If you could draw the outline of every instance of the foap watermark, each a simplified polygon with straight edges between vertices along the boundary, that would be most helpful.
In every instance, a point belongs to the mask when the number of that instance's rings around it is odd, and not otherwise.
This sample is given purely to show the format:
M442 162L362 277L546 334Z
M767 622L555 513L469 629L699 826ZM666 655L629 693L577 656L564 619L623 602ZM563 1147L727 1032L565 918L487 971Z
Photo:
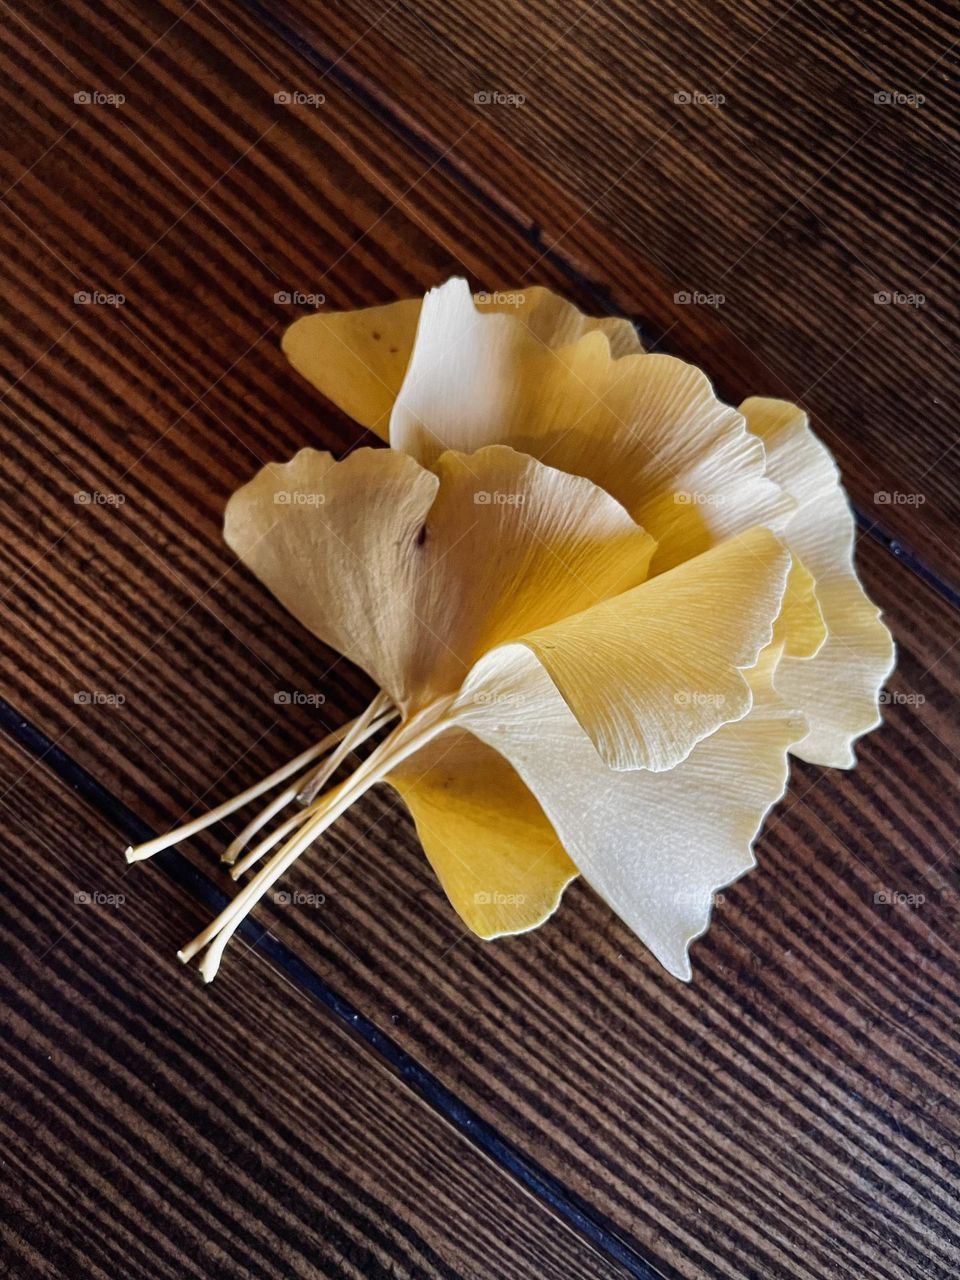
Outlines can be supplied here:
M876 505L911 506L920 506L926 502L926 496L921 493L915 493L895 491L878 491L873 495L873 500Z
M725 304L726 298L722 293L708 293L695 290L693 291L682 290L674 293L674 302L678 305L686 305L707 306L715 309Z
M473 100L476 105L489 106L487 105L518 107L524 106L526 99L525 94L495 90L479 90L473 94Z
M321 492L297 490L282 490L275 493L273 499L275 505L294 506L320 506L325 504L327 495Z
M482 305L490 305L502 307L521 307L525 304L526 296L523 292L512 291L510 292L500 291L492 292L478 292L475 296L476 302Z
M685 505L715 507L722 507L735 500L732 495L716 493L693 491L676 491L674 495L674 502L678 505Z
M474 904L483 905L512 906L526 904L528 895L516 893L507 893L499 891L489 890L474 892Z
M121 293L112 293L97 289L75 291L73 298L74 305L106 306L117 308L124 305L126 301L125 295Z
M918 308L924 305L926 301L926 295L922 293L903 292L898 290L882 290L874 293L873 300L875 305L904 306Z
M296 690L279 690L274 693L273 700L276 705L285 705L319 707L324 705L326 701L325 695L321 693L315 693Z
M324 294L307 292L298 290L286 291L281 290L274 293L273 298L274 303L278 305L296 305L317 308L325 304L326 298Z
M473 500L475 505L506 506L522 506L525 501L525 494L521 492L491 491L475 491Z
M524 695L516 692L507 692L499 693L481 690L474 694L472 700L476 705L485 706L521 706L525 701Z
M121 693L109 693L97 690L81 690L74 693L73 700L76 705L88 706L123 706L127 698Z
M280 890L273 894L273 900L275 904L285 906L291 905L316 907L323 906L326 901L326 896L321 893L311 893L299 891L284 891Z
M297 106L306 106L314 109L325 104L326 99L323 93L294 90L278 90L273 95L273 100L276 105Z
M672 100L675 105L688 105L717 107L725 105L727 100L725 95L721 93L706 93L696 90L680 90L673 94Z
M117 92L106 92L99 90L79 90L74 93L73 100L76 105L91 106L109 106L115 108L122 106L126 101L125 95Z
M127 897L121 893L108 893L96 890L94 891L78 891L74 893L74 903L78 905L90 905L115 907L124 905Z
M677 706L700 707L706 706L721 707L725 705L726 701L725 695L713 692L694 690L677 690L674 695L674 701Z
M878 905L903 906L914 908L922 906L926 900L926 896L922 893L905 892L889 888L885 888L875 892L873 902Z
M873 95L873 102L878 105L893 106L905 106L917 108L925 104L926 100L924 94L914 93L906 93L895 90L878 90Z
M878 696L879 705L900 706L922 706L927 702L924 694L891 690L882 690Z
M121 493L109 493L98 491L78 491L73 494L72 500L75 505L106 506L118 507L124 505L127 497Z

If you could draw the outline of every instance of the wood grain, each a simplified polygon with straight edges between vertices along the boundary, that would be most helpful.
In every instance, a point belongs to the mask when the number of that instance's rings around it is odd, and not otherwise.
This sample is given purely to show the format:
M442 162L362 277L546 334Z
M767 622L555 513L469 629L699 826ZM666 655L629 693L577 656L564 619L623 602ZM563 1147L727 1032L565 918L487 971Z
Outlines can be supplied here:
M252 953L212 1000L190 973L168 966L174 921L197 910L163 877L129 877L106 852L112 833L39 765L5 740L0 741L0 780L9 869L0 978L4 1005L4 1202L0 1260L7 1275L198 1280L220 1277L471 1277L611 1277L620 1275L432 1114L299 990Z
M370 690L361 675L315 647L228 556L218 537L224 499L266 457L285 456L307 441L343 451L360 436L291 377L276 349L289 309L272 303L274 292L322 288L337 305L412 293L459 266L487 287L519 279L539 253L512 213L493 204L489 163L467 184L456 167L501 136L483 121L440 163L384 126L374 87L328 76L323 110L277 108L276 88L316 89L307 58L255 17L158 6L109 14L74 2L61 13L23 11L0 66L28 91L5 93L15 123L3 171L14 186L1 224L10 275L5 343L5 496L0 548L8 626L0 634L9 699L156 829L245 786L362 705ZM948 1277L957 1270L957 896L947 873L956 835L956 614L872 540L860 541L867 586L890 613L902 651L887 728L864 744L855 774L796 769L791 795L760 845L761 869L725 896L690 990L673 985L589 892L576 886L548 929L486 948L462 937L390 792L370 795L298 869L289 886L325 894L323 909L269 907L261 921L496 1128L604 1216L636 1251L675 1276ZM163 892L124 922L165 943L170 981L180 981L171 948L195 931L198 909ZM185 1014L194 1032L238 1006L251 957L230 956L226 981ZM630 281L618 239L587 219L598 280ZM551 252L536 273L587 305L591 289ZM75 88L124 85L123 108L76 108ZM124 307L73 307L78 288L123 289ZM751 358L739 342L722 336L724 369L741 378ZM511 194L545 200L557 180L533 171ZM645 316L679 313L660 278ZM321 708L274 703L277 691L324 695ZM874 901L884 891L925 896L916 910ZM858 443L847 455L847 479L867 492ZM346 49L347 7L329 15L330 36ZM698 342L725 331L698 314L688 322ZM219 842L211 837L189 851L208 870ZM74 503L75 492L120 495L123 503ZM142 867L135 882L150 894L161 873ZM505 142L500 182L521 152ZM357 65L375 30L344 61Z
M948 1276L959 1246L952 1188L957 1175L957 1005L956 892L948 873L956 832L956 730L950 721L959 675L947 657L943 607L931 593L910 592L910 613L925 639L915 643L897 616L901 661L887 726L862 746L859 771L846 775L797 767L790 796L758 847L760 869L723 897L710 938L696 948L697 982L690 990L670 983L590 892L576 886L546 930L486 947L464 936L437 888L392 792L369 796L289 878L288 889L325 894L323 908L273 906L259 918L489 1120L602 1210L637 1246L683 1274L751 1275L744 1259L753 1259L761 1275ZM877 902L877 894L923 895L917 909ZM865 546L864 565L887 573L880 550ZM906 596L911 580L899 569L890 587ZM882 1265L871 1260L879 1238L888 1256Z
M799 213L816 221L808 206L822 188L794 192L794 152L774 151L785 173L767 177L745 203L738 163L754 163L757 138L734 135L723 113L672 105L674 75L661 66L647 95L620 94L618 111L631 144L629 172L581 197L567 162L536 168L520 148L525 136L544 134L543 111L491 110L472 103L473 83L504 82L465 63L453 91L432 61L426 94L423 72L402 41L385 37L408 7L387 6L380 20L309 6L261 8L251 2L252 15L216 15L204 5L214 49L199 40L192 54L206 79L218 44L239 63L249 58L257 93L248 103L264 130L277 120L262 117L263 99L293 80L327 96L323 111L299 110L297 123L315 136L330 126L336 143L360 169L362 180L387 184L391 201L356 229L363 242L350 252L349 274L367 283L354 302L411 292L456 270L469 270L483 288L564 278L566 293L599 309L620 310L635 317L648 341L705 365L723 395L734 401L760 391L806 402L839 459L854 497L869 520L917 552L955 587L960 580L953 535L956 501L953 428L947 391L956 381L949 356L951 291L928 283L925 307L874 305L875 292L920 290L906 285L901 255L890 265L868 269L848 251L839 265L830 246L851 232L839 214L821 217L815 244L777 242ZM169 96L154 82L155 60L173 75L200 20L185 7L156 10L110 23L90 41L91 12L74 6L66 20L79 28L72 39L31 19L37 57L66 57L64 93L95 75L109 85L132 73L156 98L154 117L163 120ZM821 149L835 184L850 165L855 187L873 179L884 183L890 130L907 129L920 112L874 105L870 91L865 141L887 139L863 174L854 165L860 145L841 157L830 129L812 130L806 107L778 122L795 122L815 166ZM430 229L438 244L426 277L402 272L391 295L383 261L377 263L362 232L381 217L401 217ZM349 244L328 255L317 231L341 189L339 174L329 185L316 179L331 171L319 149L297 165L298 195L317 190L301 239L309 283L286 286L312 293ZM723 233L691 235L671 245L672 257L651 251L625 218L602 219L605 204L626 189L634 212L652 210L665 231L677 232L680 209L712 210L721 195L729 207L716 217ZM733 234L745 290L727 293L721 308L677 304L676 294L720 292L721 263L691 262L692 245L701 255ZM157 166L150 179L181 183L194 166L192 153L170 168L169 142L163 131L142 159ZM270 211L261 197L277 177L275 167L233 215L245 220ZM360 136L341 130L335 111L345 98L369 114ZM714 151L724 148L724 164L711 168L698 158L706 116L713 120ZM416 16L413 46L423 59L435 60L438 36ZM263 237L262 231L243 235L243 243L272 269L278 245ZM912 215L913 169L891 196L904 219ZM390 183L401 158L420 157L420 171L407 182ZM670 116L662 129L630 113L665 104ZM577 68L577 33L590 25L588 12L563 39ZM679 141L684 146L667 173L650 166ZM758 206L780 199L771 211L769 235L754 225ZM445 198L433 206L420 178L425 174L443 186ZM949 177L954 171L923 152L914 164ZM279 31L296 53L263 41L264 23ZM198 218L229 193L229 182L192 212ZM204 123L217 122L226 112L208 93ZM260 133L238 137L238 149L222 159L232 164ZM172 24L176 24L144 62L132 61ZM821 82L814 74L808 84L801 76L795 92L810 95ZM570 117L580 121L597 96L591 91ZM295 213L287 201L274 225L291 226ZM928 234L910 223L911 244L928 245ZM388 156L379 158L370 137L389 138ZM24 144L24 167L10 174L12 182L39 153ZM602 139L590 138L593 161L607 153ZM940 85L936 118L940 122L949 85ZM655 149L649 158L636 156L637 139ZM196 101L189 95L178 124L191 117ZM751 121L755 135L770 124L762 113ZM771 30L758 47L787 25L771 16ZM776 269L761 258L765 246L778 255ZM860 84L843 88L859 102L866 92ZM895 155L912 157L918 148L905 142ZM595 84L582 68L571 84ZM513 231L511 250L499 242L507 227ZM732 189L715 194L711 185L722 178ZM769 290L775 281L786 295L771 301ZM940 142L949 149L953 136L945 124ZM949 271L951 245L936 269ZM739 108L753 101L750 91L736 97ZM210 148L192 131L189 146ZM570 91L542 103L570 102ZM752 38L763 36L763 18L756 22ZM878 493L895 495L892 503L875 500ZM202 197L208 184L202 182L191 193ZM757 254L756 278L746 269ZM236 103L236 85L225 101ZM801 270L817 277L798 281ZM709 195L689 185L706 184Z
M577 266L620 311L635 316L650 341L703 365L734 404L752 392L778 395L806 404L839 457L854 498L870 519L916 549L957 587L960 577L954 529L960 496L956 458L956 265L960 168L956 28L939 6L771 4L641 8L621 3L553 2L384 6L375 19L354 0L331 10L308 0L281 0L280 5L249 6L338 81L369 92L388 121L401 123L526 227L536 248L521 283L558 260ZM924 303L876 304L877 294L923 295ZM677 94L723 98L722 104L674 101ZM908 102L877 103L876 93L903 94ZM722 300L677 303L684 294ZM877 501L876 494L902 495L900 503ZM508 99L475 103L477 93Z

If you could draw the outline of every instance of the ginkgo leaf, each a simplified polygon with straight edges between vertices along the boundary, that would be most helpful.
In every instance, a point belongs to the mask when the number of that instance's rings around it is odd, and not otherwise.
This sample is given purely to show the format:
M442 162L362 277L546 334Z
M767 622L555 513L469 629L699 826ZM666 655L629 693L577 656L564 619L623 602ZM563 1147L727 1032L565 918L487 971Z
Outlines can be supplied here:
M408 368L391 416L390 443L431 467L446 448L469 453L491 443L505 443L572 474L586 476L617 498L659 544L652 571L661 572L710 548L716 543L761 523L777 529L785 522L794 504L765 473L764 448L747 430L741 413L718 400L703 372L666 354L636 354L614 360L605 337L594 331L559 349L543 344L514 315L478 312L465 281L455 279L426 295Z
M411 356L423 301L420 297L368 308L338 312L319 311L296 320L284 333L282 347L294 368L342 410L386 440L389 434L389 417ZM565 345L594 330L604 333L615 356L643 350L633 324L623 318L589 318L567 301L541 286L480 295L475 299L478 311L513 315L528 328L535 340L549 348Z
M689 945L707 926L715 892L753 865L752 840L786 784L789 751L819 764L851 764L853 739L877 722L877 692L893 662L893 644L853 570L854 523L832 461L796 407L758 398L736 410L720 402L702 371L669 356L644 354L628 321L590 319L545 289L472 298L465 281L452 280L423 299L351 313L314 315L292 326L283 343L294 365L333 401L391 442L391 449L360 449L341 462L311 450L262 471L228 503L224 536L240 558L317 637L365 669L380 687L367 710L225 805L127 853L135 861L192 834L273 788L281 788L226 850L235 879L261 864L219 916L179 953L211 979L232 934L280 875L372 786L385 781L405 800L436 873L464 924L484 939L533 928L550 914L578 870L677 977L690 978ZM340 767L358 748L364 752L350 776L331 787Z
M521 646L534 653L607 764L614 769L669 770L685 758L700 740L749 711L753 696L741 669L751 667L771 639L784 592L791 557L771 531L759 527L637 587L520 638L520 643L492 651L479 663L464 686L462 698L475 696L475 691L506 680L510 665L523 658Z
M391 450L360 449L338 464L326 453L306 449L284 466L268 466L230 499L224 537L238 556L313 633L364 668L407 715L457 690L476 660L491 648L631 588L644 580L654 544L614 499L587 480L558 471L501 445L468 456L447 453L430 473L408 456Z
M421 844L454 909L472 932L486 939L533 929L550 916L559 904L564 888L578 873L537 801L505 758L468 731L453 728L440 735L385 778L401 795L413 816Z
M816 596L827 630L827 639L811 658L784 657L774 678L785 699L802 708L810 724L809 732L793 751L804 760L825 766L850 767L855 763L853 741L880 722L878 695L896 660L892 637L857 579L854 563L855 521L831 455L809 428L806 414L793 403L754 397L741 406L753 431L764 440L770 473L793 497L798 505L784 532L785 540L813 579Z
M363 309L338 312L318 311L297 320L285 330L282 341L283 350L293 367L335 404L363 426L386 438L393 404L405 374L420 313L421 299L415 298Z
M385 601L409 602L417 580L416 547L419 533L439 486L438 478L405 456L391 451L360 449L339 463L328 453L305 448L285 464L265 466L251 481L233 494L225 511L224 536L228 545L297 619L322 641L358 664L397 702L406 695L406 654L420 630L409 607L402 612L382 607Z
M773 643L781 643L784 655L796 658L810 658L818 652L827 638L827 629L817 597L813 576L794 554L780 611L776 622Z
M474 305L479 312L514 316L540 344L551 349L558 349L577 341L586 334L596 332L605 335L613 358L642 352L643 348L635 327L629 320L619 317L588 317L563 297L542 286L534 286L473 295Z
M707 928L715 892L755 865L751 847L768 811L784 793L788 775L787 749L805 734L806 722L774 693L769 678L776 657L746 674L755 694L752 714L722 727L699 744L679 766L665 773L646 770L617 771L607 768L532 653L522 651L509 672L491 676L488 692L497 691L498 703L478 701L463 712L462 723L508 759L536 797L581 874L676 978L691 978L688 947Z

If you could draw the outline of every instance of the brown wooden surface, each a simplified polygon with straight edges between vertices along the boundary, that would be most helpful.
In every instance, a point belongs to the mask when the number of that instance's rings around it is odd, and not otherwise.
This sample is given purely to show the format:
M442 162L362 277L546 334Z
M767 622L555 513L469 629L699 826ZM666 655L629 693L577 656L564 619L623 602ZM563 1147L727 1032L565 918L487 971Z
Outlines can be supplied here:
M135 878L102 858L113 832L26 755L4 741L0 753L9 875L3 944L4 1048L0 1068L7 1104L2 1126L8 1193L2 1247L9 1276L160 1277L262 1276L283 1277L489 1276L613 1277L618 1273L454 1133L255 952L229 976L219 997L210 1000L187 971L157 970L157 956L176 946L176 922L197 909L163 877Z
M460 180L481 191L528 233L533 249L523 282L559 262L581 271L613 308L636 318L650 344L706 363L720 390L735 403L751 392L774 394L805 403L842 462L852 495L866 515L918 550L956 585L960 579L955 533L959 505L956 414L943 384L955 385L958 320L955 282L958 234L958 33L954 19L935 4L830 5L810 2L637 7L622 0L471 4L387 3L375 18L355 0L330 11L315 0L283 0L260 13L295 47L310 46L329 82L369 91L381 118L411 134ZM476 93L523 96L521 105L474 104ZM877 493L921 495L922 506L876 503ZM924 295L920 306L877 304L875 296ZM918 105L875 102L877 92L925 99ZM718 306L677 303L683 294L720 296ZM675 102L677 94L723 98L721 104Z
M365 703L365 678L313 645L228 555L218 535L225 497L263 461L311 442L342 450L360 434L292 377L277 347L291 308L273 304L276 291L322 291L333 306L409 295L457 270L488 289L527 280L554 285L585 306L634 314L650 339L706 365L725 393L805 391L838 455L850 489L872 522L875 489L925 493L923 507L889 506L875 531L902 539L937 577L956 580L949 507L956 479L952 439L949 305L893 309L846 354L874 318L839 275L830 238L790 239L799 203L719 286L716 271L744 249L847 144L863 104L862 70L829 56L838 35L812 6L741 11L736 22L585 7L548 14L506 6L428 14L406 4L378 15L340 8L99 7L7 10L2 61L7 132L0 225L7 274L2 335L4 694L13 709L111 794L155 830L248 784ZM860 539L860 568L896 631L901 654L885 729L864 742L853 774L795 766L790 794L759 844L760 869L724 896L689 989L672 982L586 888L574 885L554 921L533 935L485 946L462 936L390 791L370 794L295 871L288 886L325 893L323 907L265 907L259 922L476 1119L448 1129L441 1095L416 1103L386 1077L376 1043L346 1042L282 975L237 947L211 992L199 993L172 957L208 909L171 890L162 867L134 868L122 916L76 912L64 863L86 866L94 888L114 884L129 832L78 821L72 800L10 751L6 802L20 826L11 925L19 949L72 929L43 959L10 965L8 1027L35 1046L60 1034L81 973L85 1000L66 1037L57 1089L32 1073L28 1105L74 1107L97 1063L150 1031L137 1053L173 1095L170 1026L206 1050L226 1035L247 1103L221 1135L223 1099L210 1074L166 1146L154 1111L150 1141L165 1169L176 1169L178 1143L197 1142L211 1179L295 1154L264 1197L216 1205L266 1259L258 1274L337 1274L340 1232L403 1275L656 1274L691 1277L952 1277L960 1254L955 849L957 626L952 605L871 536ZM952 127L940 109L883 115L868 141L887 139L890 217L856 195L879 187L877 151L854 148L822 184L897 263L931 263L945 247L942 192L922 232L913 206ZM53 1120L13 1164L35 1274L69 1275L77 1222L38 1226L57 1156L101 1222L119 1205L132 1242L145 1202L111 1197L103 1152ZM665 109L665 56L700 90L750 42L732 118L686 114L654 153L605 193ZM351 1138L335 1146L262 1097L285 1068L314 1096L335 1096ZM571 1232L503 1187L524 1182L508 1155L481 1162L481 1127L543 1174L550 1210L608 1249L609 1264L594 1264ZM931 12L909 30L901 23L889 73L906 91L946 42ZM289 1246L291 1211L325 1235L323 1176L348 1186L326 1247ZM524 108L474 107L477 89L504 91L541 51ZM502 1211L505 1237L522 1227L528 1244L478 1265L475 1247ZM848 112L798 114L795 94L821 88L827 65ZM679 287L729 294L718 311L675 304ZM212 1205L201 1193L188 1254L203 1275L202 1233ZM131 1256L166 1275L172 1246L160 1238ZM211 877L224 830L185 850ZM78 289L125 293L122 308L74 306ZM277 89L324 93L319 109L275 105ZM278 690L324 693L320 711L274 703ZM74 104L77 90L125 93L123 107ZM120 929L127 960L115 978L101 953ZM917 909L875 902L882 890L925 896ZM295 1211L304 1145L319 1156ZM114 1245L99 1244L102 1274L123 1274ZM100 981L112 997L103 1020L88 1001ZM448 1196L451 1211L415 1212L429 1194ZM123 496L121 505L74 502L91 491ZM789 64L779 118L769 87ZM904 193L903 147L920 176ZM466 1211L468 1244L448 1225ZM173 1208L160 1231L177 1240ZM800 295L783 296L802 266ZM839 204L819 216L836 230Z

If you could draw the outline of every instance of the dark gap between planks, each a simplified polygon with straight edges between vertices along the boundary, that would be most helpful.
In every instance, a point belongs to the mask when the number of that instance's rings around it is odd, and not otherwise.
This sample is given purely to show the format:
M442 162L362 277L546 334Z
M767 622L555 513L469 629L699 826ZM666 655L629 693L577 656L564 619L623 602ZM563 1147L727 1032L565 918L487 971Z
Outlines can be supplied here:
M609 1219L520 1151L316 973L280 941L248 917L238 932L362 1042L433 1110L506 1173L519 1182L556 1213L570 1229L636 1280L678 1280L676 1272L646 1257L635 1240L621 1232ZM131 844L143 843L155 834L137 815L4 699L0 697L0 729L81 798ZM170 848L149 860L179 886L214 912L220 912L229 899L181 853Z

